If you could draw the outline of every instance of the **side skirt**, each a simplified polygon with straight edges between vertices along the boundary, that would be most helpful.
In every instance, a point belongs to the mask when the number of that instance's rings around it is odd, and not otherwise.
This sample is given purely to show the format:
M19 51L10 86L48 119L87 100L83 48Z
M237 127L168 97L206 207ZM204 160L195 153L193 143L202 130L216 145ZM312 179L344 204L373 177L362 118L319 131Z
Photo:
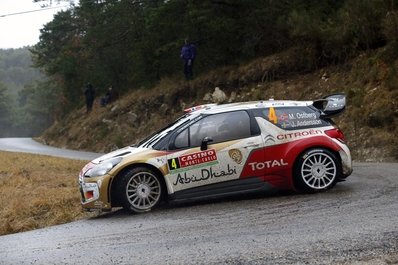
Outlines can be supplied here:
M257 177L253 177L249 178L235 180L208 185L189 189L177 192L171 195L169 195L169 199L175 201L181 201L195 199L201 199L215 197L220 197L230 195L234 195L238 194L264 190L264 191L276 189L269 184L263 181Z

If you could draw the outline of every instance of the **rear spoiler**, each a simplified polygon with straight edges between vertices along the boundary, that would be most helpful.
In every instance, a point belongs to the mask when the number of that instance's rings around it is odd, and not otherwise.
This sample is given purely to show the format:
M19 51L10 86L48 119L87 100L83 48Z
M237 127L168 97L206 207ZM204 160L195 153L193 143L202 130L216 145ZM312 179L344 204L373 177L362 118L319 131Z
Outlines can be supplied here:
M325 97L321 99L313 101L313 106L321 111L321 117L323 117L327 118L341 114L345 109L346 105L346 98L344 93L337 93Z

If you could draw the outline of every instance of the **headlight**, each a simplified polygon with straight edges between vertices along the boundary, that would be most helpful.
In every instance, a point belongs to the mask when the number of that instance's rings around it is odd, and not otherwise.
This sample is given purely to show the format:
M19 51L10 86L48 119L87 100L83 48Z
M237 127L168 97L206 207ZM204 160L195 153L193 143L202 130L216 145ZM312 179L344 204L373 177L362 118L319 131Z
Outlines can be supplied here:
M120 163L123 158L121 157L116 157L101 162L101 163L88 170L84 175L84 176L89 177L93 177L102 176L109 172L110 170L118 164Z

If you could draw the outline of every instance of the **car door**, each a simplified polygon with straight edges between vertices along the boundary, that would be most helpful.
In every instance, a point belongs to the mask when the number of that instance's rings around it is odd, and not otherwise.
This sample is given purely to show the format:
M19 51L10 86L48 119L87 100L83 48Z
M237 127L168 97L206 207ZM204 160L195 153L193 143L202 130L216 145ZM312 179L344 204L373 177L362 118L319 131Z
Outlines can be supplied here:
M263 144L259 130L253 130L253 126L252 122L256 122L250 116L248 112L242 110L208 115L182 129L177 132L170 145L172 151L167 156L169 173L166 177L166 182L171 193L197 187L201 187L217 183L227 182L239 179L242 171L245 165L246 161L253 149L261 148ZM258 159L263 159L263 157L258 157Z

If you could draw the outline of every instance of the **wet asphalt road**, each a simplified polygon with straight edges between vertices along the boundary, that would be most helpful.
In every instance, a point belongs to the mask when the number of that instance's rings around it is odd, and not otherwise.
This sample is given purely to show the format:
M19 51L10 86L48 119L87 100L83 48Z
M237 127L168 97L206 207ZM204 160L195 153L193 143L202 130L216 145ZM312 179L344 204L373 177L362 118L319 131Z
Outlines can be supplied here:
M73 159L80 160L91 160L101 155L100 154L91 152L86 152L76 151L58 148L53 147L45 145L33 140L32 138L0 138L0 150L4 151L17 152L30 153L37 154L54 156Z
M166 205L148 213L136 215L127 213L121 210L80 221L39 230L0 237L0 264L398 264L398 164L355 163L353 175L330 191L314 194L258 194L213 200Z

